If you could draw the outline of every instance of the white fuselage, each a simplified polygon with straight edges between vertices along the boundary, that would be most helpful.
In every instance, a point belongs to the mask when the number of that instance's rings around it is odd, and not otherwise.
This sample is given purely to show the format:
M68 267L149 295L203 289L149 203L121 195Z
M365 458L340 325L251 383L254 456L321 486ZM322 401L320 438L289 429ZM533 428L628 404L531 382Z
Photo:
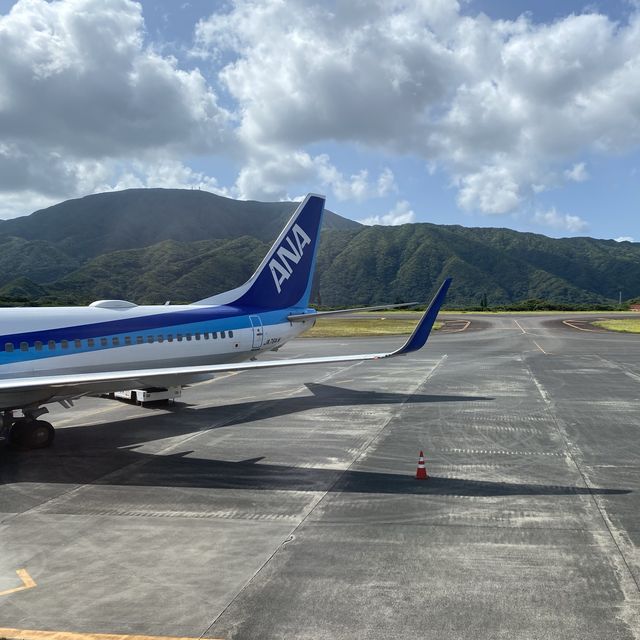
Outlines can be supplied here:
M156 306L132 306L123 308L86 307L22 308L0 309L0 379L38 375L156 368L239 362L253 357L262 352L276 349L311 326L314 321L291 323L286 318L290 310L250 314L228 307L201 307L192 305Z

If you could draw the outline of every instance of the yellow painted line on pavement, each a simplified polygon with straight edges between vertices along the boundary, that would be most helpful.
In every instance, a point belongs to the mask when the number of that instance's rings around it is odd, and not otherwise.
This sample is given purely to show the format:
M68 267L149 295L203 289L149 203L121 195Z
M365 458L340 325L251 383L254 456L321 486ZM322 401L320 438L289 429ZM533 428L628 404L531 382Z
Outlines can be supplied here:
M0 592L0 596L8 595L25 590L30 589L37 586L35 581L30 576L26 569L20 569L15 571L23 583L22 586L17 587L10 589L5 590ZM0 637L2 634L0 630Z
M444 333L464 332L470 325L472 321L461 321L446 321L445 322L441 330ZM446 324L457 324L462 322L466 323L465 326L460 329L448 329Z
M50 631L23 629L7 628L0 628L0 637L7 638L14 640L123 640L198 640L198 638L171 636L156 636L112 634L96 633L82 633L63 631Z
M603 331L581 327L567 320L563 320L562 323L573 328L581 331L592 332L603 332Z

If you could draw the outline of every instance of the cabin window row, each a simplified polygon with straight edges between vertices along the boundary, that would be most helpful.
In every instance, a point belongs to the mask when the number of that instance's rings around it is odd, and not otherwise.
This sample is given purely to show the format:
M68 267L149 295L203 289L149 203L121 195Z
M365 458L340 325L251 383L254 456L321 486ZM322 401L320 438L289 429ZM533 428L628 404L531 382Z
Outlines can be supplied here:
M53 340L47 342L35 341L33 346L36 352L46 350L52 351L58 348L65 349L74 348L79 349L86 345L87 348L115 346L127 346L135 344L171 342L175 341L180 342L184 341L217 339L234 338L233 330L228 331L176 334L162 334L142 336L124 336L122 340L117 336L110 338L89 338L83 341L79 339L71 340L60 340L59 343ZM29 351L29 343L23 342L16 344L7 341L4 346L4 352L12 352L16 350Z

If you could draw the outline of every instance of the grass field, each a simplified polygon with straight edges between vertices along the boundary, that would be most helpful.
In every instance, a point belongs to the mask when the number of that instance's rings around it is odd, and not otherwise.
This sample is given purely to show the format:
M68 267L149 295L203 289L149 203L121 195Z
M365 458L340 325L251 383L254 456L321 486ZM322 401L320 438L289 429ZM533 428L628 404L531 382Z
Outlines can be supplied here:
M589 315L616 315L630 313L627 311L566 311L562 310L556 311L545 310L523 311L522 310L514 311L491 310L485 311L447 310L442 310L438 313L443 316L452 315L465 315L467 314L493 316L500 315L539 315L562 314ZM386 310L374 312L360 312L363 314L369 314L377 316L384 315L384 316L396 314L415 314L418 318L424 311L420 311L397 309L392 310Z
M301 337L318 338L323 337L358 337L411 334L417 323L420 314L416 314L416 319L398 319L392 318L350 319L346 318L336 319L319 319L311 330L304 333ZM433 328L437 329L442 326L442 322L436 322Z
M616 331L634 333L640 333L640 318L628 318L624 319L617 319L598 321L594 321L592 324L605 329Z
M584 311L548 310L510 311L491 310L487 311L441 311L442 314L450 314L463 315L467 314L492 316L499 315L552 315L563 314L586 315L614 315L626 313L630 313L627 311L590 311L592 310Z

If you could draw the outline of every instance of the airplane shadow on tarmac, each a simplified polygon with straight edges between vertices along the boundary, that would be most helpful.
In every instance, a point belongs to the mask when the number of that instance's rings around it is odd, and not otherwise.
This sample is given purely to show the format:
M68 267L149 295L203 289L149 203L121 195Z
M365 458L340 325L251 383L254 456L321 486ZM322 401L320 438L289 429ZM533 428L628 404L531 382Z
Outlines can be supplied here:
M319 408L361 405L492 401L490 397L474 396L403 394L355 390L309 383L307 387L314 395L255 401L197 409L178 403L173 411L109 423L59 429L53 449L28 452L0 451L0 486L21 483L48 483L228 489L337 492L352 493L451 495L481 497L521 495L604 495L629 494L631 490L572 486L484 481L433 476L427 481L418 482L412 475L380 472L298 467L279 464L262 463L263 457L238 461L230 461L192 457L194 451L186 450L170 455L158 455L136 451L136 447L151 441L212 430Z

